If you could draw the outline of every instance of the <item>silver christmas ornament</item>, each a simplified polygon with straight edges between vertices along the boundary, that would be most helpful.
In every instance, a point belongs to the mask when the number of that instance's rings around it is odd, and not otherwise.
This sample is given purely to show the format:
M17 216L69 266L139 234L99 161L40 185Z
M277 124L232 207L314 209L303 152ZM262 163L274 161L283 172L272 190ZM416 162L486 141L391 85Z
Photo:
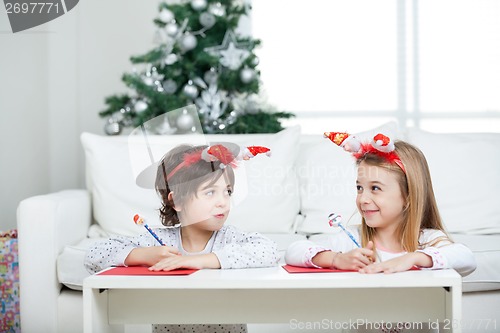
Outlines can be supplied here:
M208 87L206 83L199 77L194 77L192 81L198 86L203 89L207 89Z
M259 58L255 56L253 60L252 59L252 63L255 67L256 66L259 64L260 60Z
M224 6L219 2L215 3L214 3L209 6L208 11L212 14L220 17L225 16L226 12L226 10Z
M240 78L243 83L250 83L255 77L255 72L253 69L245 67L240 72Z
M174 18L174 14L169 10L165 8L161 10L159 14L159 18L162 22L167 23L171 22Z
M215 69L215 68L211 67L209 71L205 72L204 77L204 81L210 85L216 83L218 79L218 75Z
M165 57L164 62L167 65L171 65L178 61L178 56L176 54L172 53Z
M217 84L210 84L209 88L202 91L200 97L195 100L195 103L198 107L199 113L205 115L205 118L209 120L211 119L216 120L220 118L224 113L227 108L229 102L227 96L228 95L227 91L219 90Z
M179 28L177 24L172 22L166 25L165 28L166 33L170 36L175 36L179 30Z
M216 19L214 15L210 13L206 12L204 12L200 15L199 20L200 24L204 27L206 28L210 28L215 25L216 21Z
M206 8L207 6L207 1L205 0L192 0L191 2L191 6L194 10L199 11L200 11Z
M204 48L204 51L214 56L220 57L219 61L221 65L228 68L232 70L237 70L242 64L250 55L248 49L251 45L247 42L237 42L236 36L234 32L228 29L225 34L221 45Z
M113 113L111 117L111 120L115 121L113 122L117 122L121 123L124 119L125 117L124 115L125 113L121 111L122 109L121 110Z
M185 51L189 51L195 48L197 44L197 40L195 36L189 33L187 33L182 37L180 45L184 52Z
M177 85L175 81L171 79L167 79L163 84L163 88L166 94L172 94L176 92L177 90Z
M192 116L193 115L188 114L187 110L183 110L183 113L177 118L176 123L177 128L183 131L187 131L191 129L194 125L194 120Z
M116 122L111 118L107 120L104 126L104 132L108 135L116 135L120 134L122 130L122 126L117 122Z
M228 47L228 49L220 52L221 57L219 61L222 65L232 70L238 69L249 55L249 51L245 49L238 49L235 44L231 42Z
M134 104L134 108L135 112L139 113L143 112L148 108L148 104L145 102L141 100L139 100Z
M163 80L164 76L163 74L159 74L156 67L150 67L142 77L143 81L146 85L151 86L154 84L159 85L160 81Z
M198 95L198 90L191 80L190 79L186 85L185 85L183 89L183 93L188 97L192 99L195 99Z

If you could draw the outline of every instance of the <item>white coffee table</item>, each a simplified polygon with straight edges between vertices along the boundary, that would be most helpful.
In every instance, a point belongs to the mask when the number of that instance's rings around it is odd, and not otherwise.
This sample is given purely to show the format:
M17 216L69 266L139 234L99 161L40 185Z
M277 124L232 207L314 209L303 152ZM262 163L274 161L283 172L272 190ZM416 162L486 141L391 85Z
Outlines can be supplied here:
M394 274L365 275L357 273L304 273L290 274L281 267L258 269L224 270L201 270L187 276L128 276L94 275L84 279L84 332L110 332L124 324L162 323L166 324L203 323L207 324L240 323L299 323L329 320L335 327L363 321L373 324L384 322L440 322L455 332L460 332L461 306L461 276L453 270L413 271Z

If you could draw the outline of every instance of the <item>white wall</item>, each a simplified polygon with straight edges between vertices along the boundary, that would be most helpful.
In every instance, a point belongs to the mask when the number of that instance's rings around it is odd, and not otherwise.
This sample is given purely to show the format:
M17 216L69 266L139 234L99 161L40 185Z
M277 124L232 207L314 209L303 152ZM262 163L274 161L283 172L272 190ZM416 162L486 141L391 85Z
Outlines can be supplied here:
M154 25L152 21L157 12L158 1L114 0L86 0L80 2L73 10L53 21L25 32L12 34L5 10L0 10L0 209L1 215L0 230L16 228L16 208L20 200L34 195L43 194L64 189L84 187L84 160L79 138L82 131L103 134L103 120L97 115L104 107L104 98L109 95L127 91L120 79L123 73L131 70L129 56L145 53L153 47Z
M27 196L46 192L49 188L48 169L49 164L48 101L47 96L48 92L47 81L48 76L47 59L47 34L40 34L36 32L14 35L10 31L10 27L5 11L0 9L0 164L0 210L2 217L0 221L0 231L12 228L16 225L15 210L19 200Z

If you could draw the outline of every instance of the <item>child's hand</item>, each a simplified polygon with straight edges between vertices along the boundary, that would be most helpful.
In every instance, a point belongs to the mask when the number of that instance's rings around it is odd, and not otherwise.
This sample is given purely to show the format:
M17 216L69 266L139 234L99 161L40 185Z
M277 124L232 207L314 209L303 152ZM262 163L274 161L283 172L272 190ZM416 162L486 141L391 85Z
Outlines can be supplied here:
M366 247L362 248L357 248L350 251L346 253L338 253L333 259L333 266L339 269L352 270L358 270L363 268L372 263L374 254L373 247L373 243L371 240Z
M161 260L150 267L149 270L156 271L168 271L181 268L190 269L216 268L220 268L220 264L215 254L211 253L210 254L198 255L184 256L180 255L176 256L170 256L166 258Z
M140 265L146 265L151 266L164 259L171 257L175 257L180 255L180 252L175 247L165 246L154 246L150 247L137 248L133 249L126 258L124 263L129 266Z
M422 253L414 252L412 253L408 253L404 255L384 262L376 263L367 266L359 270L360 273L393 273L406 271L410 270L413 266L418 265L422 267L428 267L432 266L432 261L429 256Z

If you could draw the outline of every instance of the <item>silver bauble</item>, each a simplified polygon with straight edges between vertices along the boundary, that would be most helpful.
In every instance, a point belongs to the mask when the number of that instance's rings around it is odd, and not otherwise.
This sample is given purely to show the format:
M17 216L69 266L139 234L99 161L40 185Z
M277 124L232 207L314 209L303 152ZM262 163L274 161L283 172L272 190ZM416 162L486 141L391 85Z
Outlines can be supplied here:
M204 27L207 28L211 28L216 23L216 19L214 15L210 13L206 12L204 12L200 15L199 20L200 24Z
M174 53L171 53L165 57L164 62L167 65L171 65L178 61L178 56Z
M110 119L114 122L118 122L120 123L124 120L125 116L124 115L125 113L120 110L124 110L123 109L119 110L121 111L117 111L113 113Z
M245 108L245 112L249 114L255 114L259 112L260 110L260 103L258 95L254 94L252 94L247 97L246 102Z
M134 108L135 112L140 113L144 111L148 108L148 104L145 102L141 100L139 100L134 104Z
M217 16L221 17L226 15L226 10L224 6L219 2L212 4L209 7L208 11L214 15Z
M170 36L175 36L177 33L179 29L178 25L175 23L170 23L165 26L165 32Z
M207 1L205 0L191 0L191 6L194 10L199 11L200 11L206 8L207 6Z
M152 77L150 76L146 76L143 78L143 82L147 85L150 86L152 86L154 82Z
M165 81L162 86L166 94L172 94L176 92L177 90L177 85L175 81L170 79L169 79Z
M249 68L243 68L240 72L240 78L243 83L249 83L253 80L255 76L255 72L253 69Z
M169 10L165 8L161 10L159 14L159 18L162 22L167 23L171 22L174 18L174 14Z
M186 112L184 112L177 118L176 123L177 128L183 131L187 131L191 129L194 125L194 120L192 116Z
M208 84L213 84L217 82L218 76L217 72L216 72L215 68L210 68L210 70L204 73L204 81Z
M117 135L121 133L122 129L122 127L120 123L116 122L112 119L108 119L105 124L104 127L104 132L108 135Z
M254 66L257 66L258 65L260 61L258 57L256 57L251 61Z
M189 51L195 48L197 44L197 40L195 36L189 33L186 33L182 38L181 42L181 46L182 50L187 51Z
M195 99L198 95L198 90L196 86L194 85L192 81L189 81L188 84L185 85L183 89L183 93L188 97L192 99Z

